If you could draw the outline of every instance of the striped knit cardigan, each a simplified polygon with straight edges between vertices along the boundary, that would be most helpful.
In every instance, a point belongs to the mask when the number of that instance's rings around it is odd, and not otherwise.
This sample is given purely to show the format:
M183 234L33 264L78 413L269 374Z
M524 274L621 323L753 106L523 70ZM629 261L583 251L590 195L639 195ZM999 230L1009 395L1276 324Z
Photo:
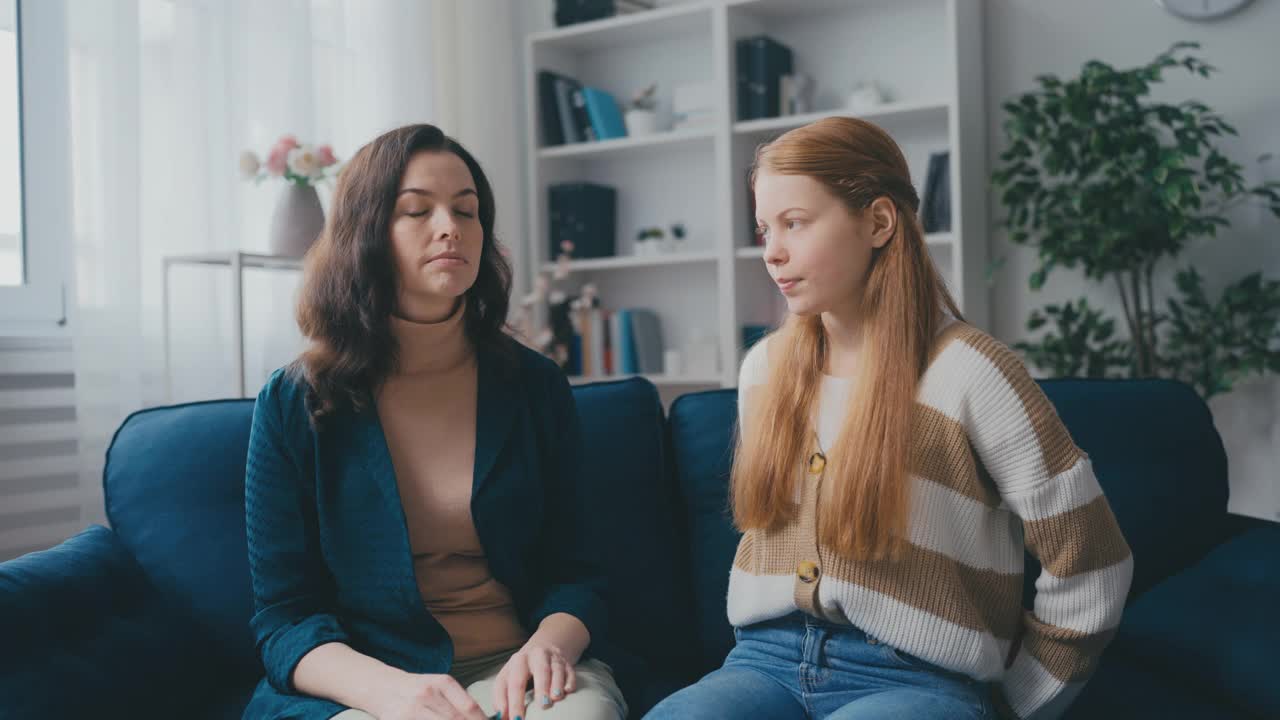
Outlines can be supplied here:
M800 507L795 522L772 531L749 530L742 537L731 572L728 600L729 621L744 626L800 611L858 627L898 649L984 682L999 682L1003 711L1020 717L1052 717L1061 713L1083 686L1118 625L1132 575L1132 556L1084 453L1073 442L1053 408L1014 353L994 339L967 324L954 321L940 332L919 388L913 421L909 476L911 496L907 552L897 561L858 562L838 555L816 541L815 514L823 468L798 461L797 472L807 476L796 496ZM739 385L740 417L750 423L768 372L768 340L757 344L742 363ZM1033 612L1021 605L1024 547L1042 562Z

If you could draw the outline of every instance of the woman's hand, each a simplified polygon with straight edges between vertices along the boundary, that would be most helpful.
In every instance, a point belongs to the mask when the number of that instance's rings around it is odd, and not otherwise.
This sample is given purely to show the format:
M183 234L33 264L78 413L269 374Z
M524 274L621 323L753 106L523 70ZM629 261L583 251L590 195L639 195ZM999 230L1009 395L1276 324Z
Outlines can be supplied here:
M511 657L496 678L493 687L493 703L503 720L513 720L526 717L525 694L531 679L534 687L534 702L547 708L576 689L575 665L589 642L589 635L585 626L575 617L562 612L545 618L539 629L519 651Z
M480 707L453 676L445 674L406 674L391 686L391 691L384 696L375 712L378 720L489 720Z

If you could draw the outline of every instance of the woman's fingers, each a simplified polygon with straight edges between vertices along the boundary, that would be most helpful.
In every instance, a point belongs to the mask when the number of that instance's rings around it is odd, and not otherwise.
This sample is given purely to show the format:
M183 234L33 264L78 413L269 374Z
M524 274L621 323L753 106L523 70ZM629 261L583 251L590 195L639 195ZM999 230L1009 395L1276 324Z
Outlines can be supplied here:
M443 684L440 691L443 697L455 711L457 717L466 720L488 720L482 709L462 686L454 678L449 678L450 682Z
M550 693L551 673L551 661L550 654L544 651L537 651L529 654L529 667L534 686L534 702L544 708L550 707L551 703Z
M553 656L551 663L551 672L549 688L549 692L552 702L556 702L562 699L565 694L564 690L565 686L566 664L563 659L557 656Z
M530 671L528 663L523 653L517 653L506 666L506 711L503 716L503 720L515 720L515 718L524 718L526 713L525 696L530 677Z
M566 695L575 691L577 687L576 674L576 670L574 666L566 662L565 665L565 679L564 690Z

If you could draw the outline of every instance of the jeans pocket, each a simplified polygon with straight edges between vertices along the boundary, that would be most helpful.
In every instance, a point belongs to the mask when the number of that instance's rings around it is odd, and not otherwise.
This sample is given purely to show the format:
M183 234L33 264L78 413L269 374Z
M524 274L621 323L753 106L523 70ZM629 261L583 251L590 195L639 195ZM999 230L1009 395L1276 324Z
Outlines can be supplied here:
M890 660L905 668L927 671L935 673L945 673L946 671L936 665L916 656L896 648L888 644L881 642L881 646Z

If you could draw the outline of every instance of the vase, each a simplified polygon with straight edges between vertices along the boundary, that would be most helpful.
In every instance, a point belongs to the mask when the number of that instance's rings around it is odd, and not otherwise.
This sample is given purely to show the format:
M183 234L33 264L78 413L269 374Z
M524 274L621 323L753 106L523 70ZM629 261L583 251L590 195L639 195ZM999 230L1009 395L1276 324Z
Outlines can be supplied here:
M625 123L628 136L635 137L650 135L657 131L657 112L650 110L631 109L625 113Z
M269 249L272 254L289 257L302 257L320 235L324 225L324 213L314 186L289 183L278 198L272 217Z

